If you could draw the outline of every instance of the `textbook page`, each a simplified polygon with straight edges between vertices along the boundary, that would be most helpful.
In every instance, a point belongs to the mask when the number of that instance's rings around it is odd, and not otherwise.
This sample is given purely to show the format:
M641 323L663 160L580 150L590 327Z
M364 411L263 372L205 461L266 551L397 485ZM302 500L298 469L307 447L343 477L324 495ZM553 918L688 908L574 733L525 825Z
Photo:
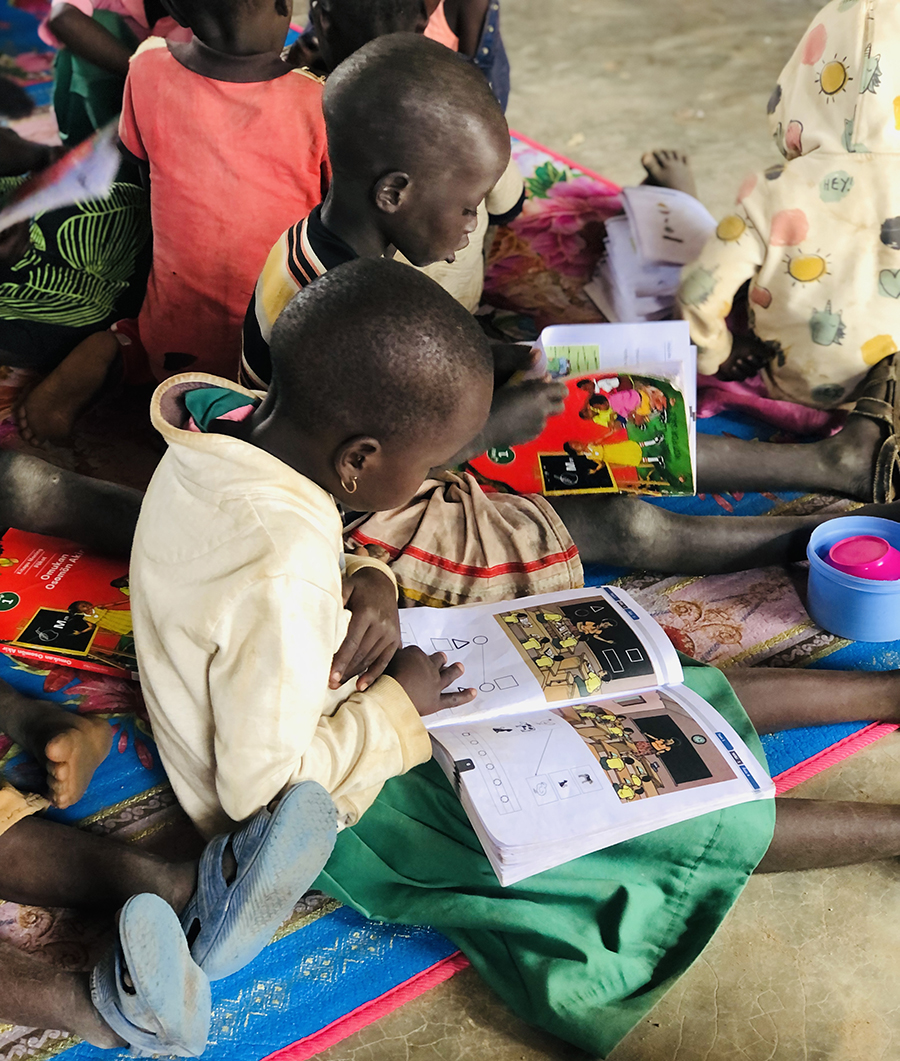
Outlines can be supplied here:
M635 372L651 375L660 374L660 366L669 366L663 373L673 379L696 376L695 356L692 363L689 326L686 321L653 321L649 322L566 325L553 325L543 329L536 343L542 355L528 376L538 378L549 372L555 378L571 377L596 371Z
M646 261L685 265L698 257L704 245L716 228L716 221L709 212L696 198L678 190L647 185L623 188L623 203L639 255Z
M774 783L725 719L688 688L677 686L599 702L558 708L503 719L457 722L431 733L438 759L454 785L502 884L509 884L573 858L721 807L774 796Z
M683 673L677 654L658 624L623 589L602 587L540 595L504 602L441 609L421 608L400 611L402 644L419 646L425 653L445 652L449 662L460 661L466 668L459 687L477 689L476 700L459 707L442 710L423 719L428 730L467 718L495 718L643 691L682 681Z

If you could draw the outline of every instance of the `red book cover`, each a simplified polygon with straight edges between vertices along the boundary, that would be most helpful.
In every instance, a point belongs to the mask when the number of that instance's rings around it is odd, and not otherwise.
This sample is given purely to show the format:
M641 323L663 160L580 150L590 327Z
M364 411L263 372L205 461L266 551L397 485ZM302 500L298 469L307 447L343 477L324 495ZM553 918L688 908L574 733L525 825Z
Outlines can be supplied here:
M632 373L594 372L566 380L568 392L563 412L549 419L540 437L519 446L492 449L468 463L485 478L523 493L538 493L550 496L585 493L638 493L652 495L692 495L694 490L689 423L683 395L670 380Z
M0 537L0 652L30 660L65 665L119 677L137 677L130 605L127 561L91 555L75 543L9 528Z

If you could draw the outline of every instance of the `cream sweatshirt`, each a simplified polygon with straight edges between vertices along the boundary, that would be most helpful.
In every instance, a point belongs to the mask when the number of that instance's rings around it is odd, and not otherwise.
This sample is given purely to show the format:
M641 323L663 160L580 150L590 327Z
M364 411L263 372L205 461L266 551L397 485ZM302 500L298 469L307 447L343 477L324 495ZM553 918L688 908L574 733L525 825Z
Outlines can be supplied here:
M696 262L685 267L679 298L698 350L698 371L713 374L730 354L732 344L726 321L737 290L749 279L749 314L755 334L771 346L775 356L762 373L772 397L829 409L849 402L871 366L900 347L900 0L831 0L816 16L781 75L768 107L775 140L787 162L746 178L733 213L723 219Z
M375 560L343 556L340 515L331 495L269 453L227 435L189 432L183 394L192 387L225 386L253 398L260 396L216 377L191 372L169 379L158 388L151 403L151 419L169 446L150 483L138 522L131 560L132 613L142 687L162 761L179 802L205 837L232 828L298 780L315 779L333 796L341 826L355 823L389 777L399 775L431 757L430 742L420 718L400 684L384 675L362 694L351 680L336 692L327 688L332 658L345 636L350 615L342 604L342 574L371 564L394 580L389 568Z

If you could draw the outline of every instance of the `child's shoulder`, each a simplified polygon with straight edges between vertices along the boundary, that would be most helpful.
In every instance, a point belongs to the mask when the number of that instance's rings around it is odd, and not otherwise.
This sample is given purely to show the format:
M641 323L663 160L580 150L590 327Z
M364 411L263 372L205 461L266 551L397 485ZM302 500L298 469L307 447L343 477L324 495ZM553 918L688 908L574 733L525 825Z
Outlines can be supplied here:
M133 66L138 63L144 64L148 56L150 56L154 53L162 53L158 58L162 55L169 55L167 40L160 36L150 36L140 44L131 57L129 66Z
M304 67L294 67L288 73L270 82L278 91L285 92L295 96L320 99L324 88L324 78L313 73Z

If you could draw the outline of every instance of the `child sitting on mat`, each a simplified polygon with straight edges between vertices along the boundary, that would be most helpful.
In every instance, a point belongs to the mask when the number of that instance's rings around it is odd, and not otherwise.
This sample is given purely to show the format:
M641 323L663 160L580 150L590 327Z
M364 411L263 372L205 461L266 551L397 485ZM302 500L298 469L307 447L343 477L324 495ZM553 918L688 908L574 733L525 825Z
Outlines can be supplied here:
M900 856L900 817L895 806L803 800L751 803L715 812L589 855L507 888L500 889L454 792L434 763L383 781L430 754L419 715L469 699L474 691L441 693L459 684L460 669L414 649L402 650L367 691L336 689L331 654L343 635L340 520L334 497L368 508L401 504L417 487L429 462L438 462L482 425L492 397L492 360L488 344L474 320L433 282L394 262L363 260L338 267L300 293L277 321L272 338L274 382L267 399L200 373L181 376L157 390L152 416L170 445L144 503L135 539L131 574L140 666L160 751L180 799L205 830L265 803L298 776L316 776L330 787L345 828L318 884L370 917L439 927L453 939L518 1014L593 1053L606 1054L701 952L752 873L837 865ZM733 688L720 671L686 660L686 683L725 715L764 763L755 732L863 717L900 720L900 676L887 674L765 670L731 671ZM382 622L397 621L393 584L371 563L368 575L383 591Z
M27 1027L64 1029L103 1049L131 1047L154 1054L199 1056L206 1047L210 1024L210 981L233 973L251 961L268 942L321 869L331 851L335 833L335 809L327 794L312 781L293 786L271 812L264 808L240 831L215 837L197 860L172 863L130 844L122 844L41 817L49 802L39 794L20 792L0 776L0 894L10 902L116 913L118 940L90 973L63 971L0 941L0 1020ZM105 719L71 713L52 703L28 698L0 680L0 729L46 767L48 795L54 807L69 807L80 799L112 745L112 730Z
M386 780L430 758L430 743L418 715L468 701L474 691L442 693L462 672L412 648L396 653L397 584L386 565L363 556L344 556L336 495L370 510L403 504L431 467L447 460L482 426L491 402L493 362L477 323L433 282L405 266L363 260L331 273L282 314L272 336L273 383L266 398L201 374L185 374L156 390L151 419L169 446L148 488L135 534L130 571L134 632L142 683L160 753L178 800L205 836L241 821L297 780L316 779L333 796L342 825L355 823ZM334 657L346 634L348 619L341 583L346 571L350 597L369 595L374 623L356 651L361 676L354 687Z
M900 185L895 170L900 144L900 4L897 0L833 0L818 13L782 73L768 104L776 143L788 162L747 178L741 187L735 212L723 219L696 262L685 268L679 297L684 317L689 321L701 372L740 380L760 370L771 397L831 410L852 401L871 365L900 349ZM726 322L737 292L750 281L747 304L754 346L733 341Z
M54 65L54 90L53 101L60 137L65 145L74 146L116 118L121 111L124 86L130 58L140 42L152 35L174 40L190 40L190 32L183 29L169 16L160 0L56 0L37 31L44 42L59 49Z
M241 325L254 284L272 243L287 225L322 200L329 174L319 78L290 66L280 57L292 12L288 0L171 0L168 6L180 23L195 30L189 43L171 43L152 37L139 48L130 65L120 126L122 145L150 171L153 259L146 295L138 317L85 340L27 398L20 409L20 428L27 441L66 439L78 414L100 390L120 355L126 380L162 379L187 367L205 369L236 379L240 357Z

